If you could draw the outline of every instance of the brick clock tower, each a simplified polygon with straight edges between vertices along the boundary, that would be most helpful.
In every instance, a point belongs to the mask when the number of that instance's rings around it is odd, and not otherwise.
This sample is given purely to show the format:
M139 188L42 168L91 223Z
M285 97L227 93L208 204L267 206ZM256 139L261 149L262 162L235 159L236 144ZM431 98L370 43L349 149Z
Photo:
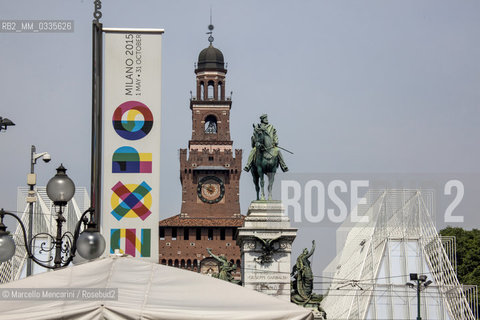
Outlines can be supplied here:
M231 97L226 97L226 70L222 52L213 46L213 36L209 36L210 45L200 52L195 70L196 78L196 96L190 99L190 108L192 112L192 135L187 149L180 149L180 179L182 186L182 200L181 213L159 222L159 263L203 273L218 273L218 263L206 252L209 247L216 256L223 255L229 260L237 264L237 277L240 277L240 250L236 243L236 230L243 225L243 217L240 213L239 192L239 183L242 165L242 150L233 150L233 142L230 135L230 113L232 102ZM211 31L214 26L209 26Z

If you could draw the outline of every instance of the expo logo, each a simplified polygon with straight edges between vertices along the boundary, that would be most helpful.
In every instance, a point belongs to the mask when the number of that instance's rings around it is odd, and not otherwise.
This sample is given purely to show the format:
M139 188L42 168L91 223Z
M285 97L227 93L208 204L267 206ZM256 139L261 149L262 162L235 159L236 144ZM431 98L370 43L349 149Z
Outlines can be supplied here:
M304 184L303 189L300 182L293 180L282 180L281 185L281 199L287 211L296 223L303 222L303 216L308 223L317 223L322 222L325 218L334 223L340 223L345 222L349 213L346 202L350 204L350 218L352 223L369 223L369 217L358 215L358 205L367 205L367 199L363 197L358 197L360 193L368 190L370 184L369 180L351 180L349 184L342 180L331 180L326 186L321 180L309 180ZM454 216L453 212L461 202L464 196L464 186L462 182L456 179L452 179L445 183L442 191L445 196L455 195L445 210L444 217L444 223L464 223L464 216L458 215ZM336 207L327 207L327 200L332 203Z

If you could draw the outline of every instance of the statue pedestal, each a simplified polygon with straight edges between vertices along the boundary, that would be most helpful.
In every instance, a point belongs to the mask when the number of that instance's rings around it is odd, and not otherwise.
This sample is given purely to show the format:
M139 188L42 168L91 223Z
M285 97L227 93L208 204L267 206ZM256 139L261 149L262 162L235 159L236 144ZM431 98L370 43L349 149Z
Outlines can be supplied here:
M243 286L267 294L274 296L286 301L290 301L290 282L291 262L290 258L292 243L296 236L297 229L291 228L289 219L284 213L284 208L281 201L254 201L249 206L248 213L245 219L243 227L238 229L237 244L241 248L242 268L242 280Z

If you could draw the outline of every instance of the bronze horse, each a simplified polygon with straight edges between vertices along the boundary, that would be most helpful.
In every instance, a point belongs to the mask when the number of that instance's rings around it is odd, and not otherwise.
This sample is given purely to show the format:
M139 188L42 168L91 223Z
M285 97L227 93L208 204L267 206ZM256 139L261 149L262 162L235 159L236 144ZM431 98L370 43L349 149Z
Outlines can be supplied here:
M251 169L257 196L257 200L265 200L264 185L264 175L268 175L268 200L272 200L272 188L276 171L279 165L278 156L278 148L274 146L272 139L261 125L253 126L254 130L255 154L254 164ZM261 198L259 194L260 186L261 188Z

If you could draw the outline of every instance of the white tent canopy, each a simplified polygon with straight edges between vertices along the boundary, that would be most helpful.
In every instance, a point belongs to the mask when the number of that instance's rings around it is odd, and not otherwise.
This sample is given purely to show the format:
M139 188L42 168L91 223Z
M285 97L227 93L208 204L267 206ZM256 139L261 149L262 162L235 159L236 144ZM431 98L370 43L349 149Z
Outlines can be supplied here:
M118 300L98 300L94 301L76 300L3 300L0 304L1 319L137 319L183 319L187 320L206 319L239 319L312 320L313 316L310 311L279 299L201 274L127 257L108 257L73 267L41 274L0 286L0 291L10 288L37 288L38 290L52 288L118 288Z

